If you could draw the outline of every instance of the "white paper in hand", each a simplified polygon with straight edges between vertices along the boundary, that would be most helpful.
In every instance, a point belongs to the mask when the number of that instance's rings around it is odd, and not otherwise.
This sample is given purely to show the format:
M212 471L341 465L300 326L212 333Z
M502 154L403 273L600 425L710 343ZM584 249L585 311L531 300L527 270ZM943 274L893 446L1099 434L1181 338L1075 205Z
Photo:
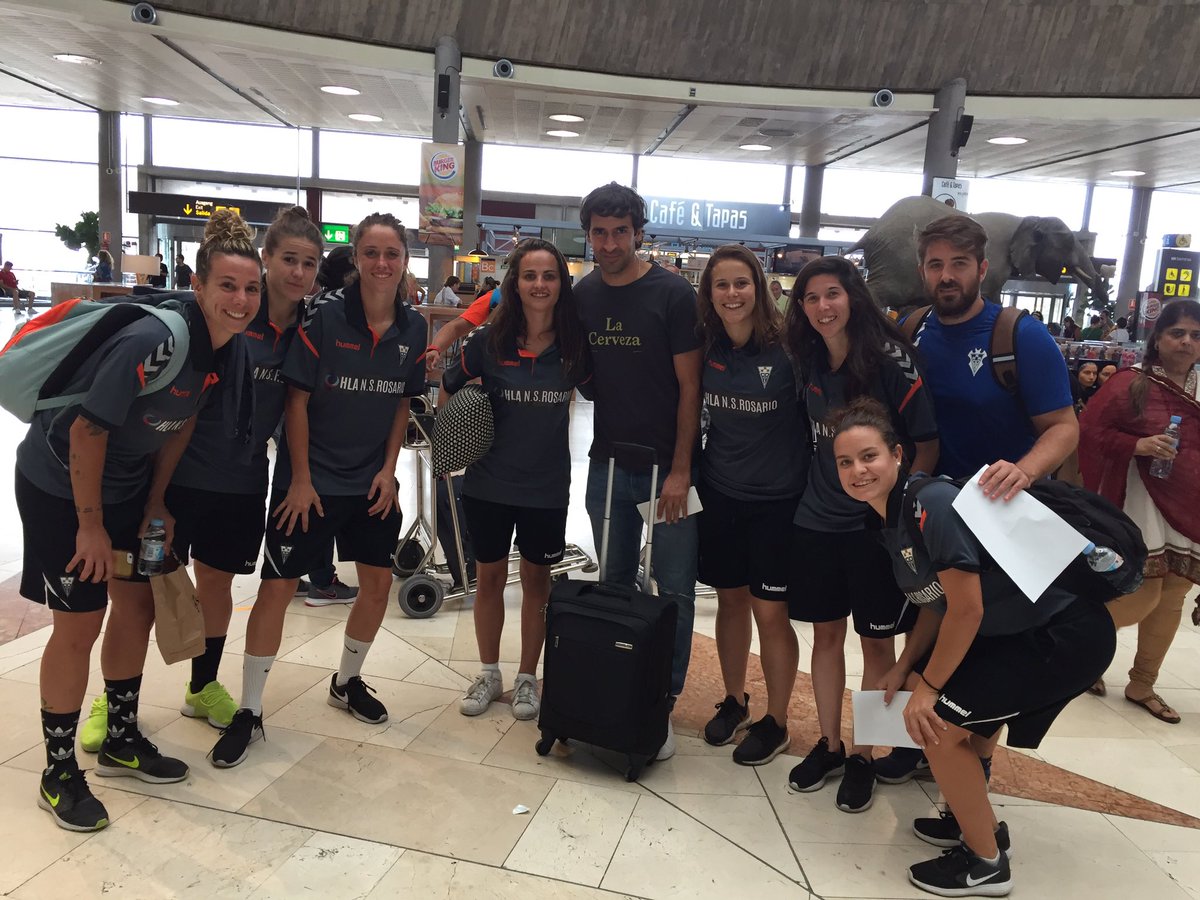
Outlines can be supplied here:
M695 485L689 488L687 499L687 516L691 516L703 510ZM647 501L637 504L637 507L644 521L648 521L650 501ZM661 525L664 521L664 516L660 504L656 511L655 525Z
M985 466L963 487L952 506L995 561L1030 600L1035 602L1072 561L1083 551L1089 541L1059 516L1027 492L1022 491L1010 501L989 499L978 484Z
M852 695L854 726L854 744L862 746L883 746L917 748L906 730L903 718L903 712L912 692L898 691L894 696L889 707L884 705L884 691L855 691Z

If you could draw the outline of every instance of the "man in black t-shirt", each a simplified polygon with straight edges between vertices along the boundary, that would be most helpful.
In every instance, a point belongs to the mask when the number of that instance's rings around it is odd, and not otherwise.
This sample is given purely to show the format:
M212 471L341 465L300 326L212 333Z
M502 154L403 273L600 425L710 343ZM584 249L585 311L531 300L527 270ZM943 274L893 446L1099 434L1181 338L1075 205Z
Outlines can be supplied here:
M699 428L701 355L694 290L684 278L637 258L646 219L645 202L634 190L614 183L593 190L583 202L580 217L598 267L573 288L586 327L594 368L595 428L586 500L597 548L601 546L607 464L614 443L633 443L653 447L659 464L659 509L666 522L654 530L653 572L661 594L674 598L679 611L670 691L676 696L683 690L690 653L694 615L698 538L695 518L687 518L687 496L693 480L693 457ZM641 468L631 461L621 459L615 473L606 577L611 581L633 585L636 578L643 523L635 504L649 500L651 489L649 467ZM672 730L658 756L663 760L675 752Z

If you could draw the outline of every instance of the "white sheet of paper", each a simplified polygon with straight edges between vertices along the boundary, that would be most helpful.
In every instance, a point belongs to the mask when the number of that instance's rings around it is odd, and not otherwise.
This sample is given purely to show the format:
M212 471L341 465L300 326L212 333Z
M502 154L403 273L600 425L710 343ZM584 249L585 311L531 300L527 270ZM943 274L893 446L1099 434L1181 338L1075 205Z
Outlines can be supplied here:
M699 512L703 509L695 486L691 486L687 496L687 514L689 517ZM650 500L637 504L637 507L643 519L648 522ZM664 523L664 519L661 509L658 509L655 524L658 525Z
M1024 490L1009 502L988 499L978 484L985 466L962 489L953 503L954 508L991 556L1033 603L1088 544L1087 538Z
M916 748L917 746L908 735L903 718L903 712L912 692L898 691L894 696L890 706L885 706L883 700L885 691L853 691L852 696L854 727L854 743L861 746L882 746Z

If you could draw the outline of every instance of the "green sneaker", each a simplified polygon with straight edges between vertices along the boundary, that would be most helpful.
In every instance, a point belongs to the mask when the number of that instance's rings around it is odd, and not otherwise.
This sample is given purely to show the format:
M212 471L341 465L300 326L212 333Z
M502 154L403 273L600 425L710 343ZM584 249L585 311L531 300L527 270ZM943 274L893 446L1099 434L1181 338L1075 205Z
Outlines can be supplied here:
M217 681L212 681L203 687L199 693L193 693L190 689L190 682L185 684L185 699L180 711L183 715L196 718L206 718L210 725L219 729L228 727L239 707L222 684Z
M106 695L102 694L93 700L90 714L79 731L79 741L83 750L90 753L98 753L107 735L107 725L108 707Z
M109 824L108 815L103 805L91 792L81 771L75 769L57 774L52 770L47 770L43 773L39 787L38 802L39 807L51 813L60 828L77 832L88 832L101 830Z

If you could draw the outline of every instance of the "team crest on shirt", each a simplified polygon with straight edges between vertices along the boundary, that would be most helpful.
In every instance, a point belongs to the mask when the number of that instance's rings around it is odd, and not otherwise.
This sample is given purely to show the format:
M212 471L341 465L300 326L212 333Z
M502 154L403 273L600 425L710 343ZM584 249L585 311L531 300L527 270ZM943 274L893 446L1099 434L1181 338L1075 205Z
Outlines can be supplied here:
M977 375L980 369L981 369L988 354L983 348L974 348L968 352L968 363L973 376Z
M409 353L410 347L402 344L398 346L398 362L401 366L404 364Z
M910 569L911 571L916 572L916 568L914 556L914 551L912 547L903 547L900 552L903 559Z
M764 389L767 387L773 367L769 366L758 366L758 372Z
M293 549L292 545L281 545L280 550L281 552L282 562L286 564L287 561L290 556Z

